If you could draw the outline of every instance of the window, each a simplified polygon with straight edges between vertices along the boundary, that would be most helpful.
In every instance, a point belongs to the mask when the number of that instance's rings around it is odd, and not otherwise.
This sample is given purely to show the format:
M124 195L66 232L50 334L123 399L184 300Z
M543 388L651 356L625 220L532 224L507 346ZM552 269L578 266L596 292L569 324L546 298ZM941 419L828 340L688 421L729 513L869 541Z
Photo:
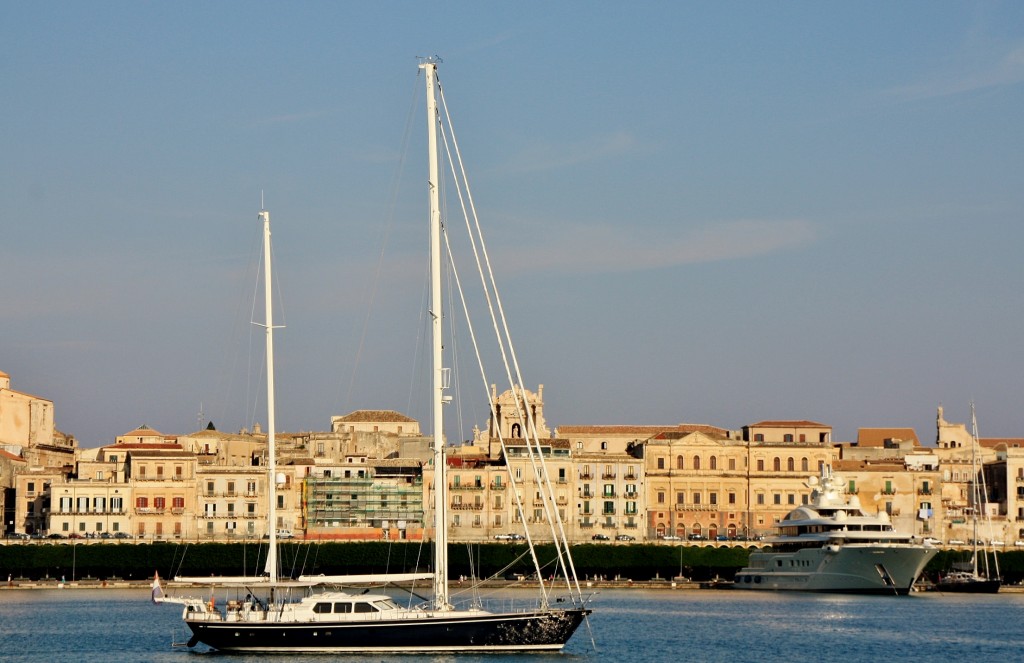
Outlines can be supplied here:
M788 493L788 504L791 505L795 505L795 494L790 493L789 495Z
M775 505L781 505L781 494L777 493L776 492L773 496L773 501Z
M661 504L665 503L665 498L666 496L664 491L658 491L657 496L657 501L660 505Z
M693 495L693 505L697 505L701 504L701 493L699 492L694 492Z
M676 503L680 505L685 504L685 495L684 493L680 491L681 492L677 492L677 498Z
M696 470L700 470L701 468L701 461L699 456L695 455L693 458L693 469Z
M754 435L754 441L757 442L763 442L764 440L764 435L760 433L758 433Z
M136 497L136 508L148 508L148 497Z
M709 503L712 505L717 505L717 494L716 492L712 492L710 493L709 494Z
M783 440L783 441L787 443L791 443L795 440L793 434L785 434Z
M756 497L756 503L759 505L764 505L765 503L765 497L763 493L758 493Z
M805 472L809 471L809 461L807 457L803 457L801 460L801 471Z
M795 470L795 463L794 458L790 457L789 457L787 461L787 471L791 472Z
M183 496L173 497L172 504L173 509L183 509L185 500Z
M728 503L731 504L735 504L736 502L736 497L735 493L730 492L728 495Z
M715 456L711 456L709 460L709 468L712 470L717 470L717 457Z
M662 470L666 469L665 468L665 460L663 457L659 457L658 459L657 457L657 469ZM33 484L29 484L30 486ZM32 490L30 487L30 491Z
M681 470L685 469L684 459L682 455L678 456L677 455L676 464L676 469Z
M757 462L757 471L759 471L763 472L765 468L764 461L763 459L758 459Z
M608 442L603 440L600 444L600 449L603 450L608 450Z
M154 507L159 510L165 510L165 497L154 497Z
M728 461L728 470L733 471L736 469L736 465L735 458L729 458Z

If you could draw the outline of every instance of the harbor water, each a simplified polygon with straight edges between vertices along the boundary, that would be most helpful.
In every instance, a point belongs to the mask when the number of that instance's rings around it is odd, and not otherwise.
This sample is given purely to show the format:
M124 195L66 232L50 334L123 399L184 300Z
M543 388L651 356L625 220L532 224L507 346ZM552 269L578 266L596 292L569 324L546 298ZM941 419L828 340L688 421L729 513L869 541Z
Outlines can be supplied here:
M562 654L465 656L229 656L171 648L171 642L187 640L177 606L151 604L147 590L6 590L0 593L0 660L39 663L92 660L180 662L217 659L294 663L305 660L414 662L529 661L746 661L841 660L847 662L888 660L925 661L958 659L1020 661L1024 646L1024 594L968 595L918 594L902 597L697 590L608 590L597 595L590 624L582 626Z

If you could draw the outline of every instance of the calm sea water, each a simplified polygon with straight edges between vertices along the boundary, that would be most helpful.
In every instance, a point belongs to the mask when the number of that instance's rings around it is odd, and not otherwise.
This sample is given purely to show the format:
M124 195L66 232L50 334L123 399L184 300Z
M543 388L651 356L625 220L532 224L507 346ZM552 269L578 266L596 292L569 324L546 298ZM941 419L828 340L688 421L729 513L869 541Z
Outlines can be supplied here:
M397 656L331 657L330 661L447 662L544 660L572 662L605 660L632 661L769 661L817 660L853 662L886 660L925 661L957 659L1013 661L1024 658L1024 594L973 596L922 594L906 597L869 597L721 591L613 590L598 594L588 632L585 624L562 654L527 656ZM328 659L314 656L229 656L170 649L171 641L186 639L176 606L150 604L148 590L6 590L0 593L0 660L55 663L61 661L175 661L181 663L210 660L285 662Z

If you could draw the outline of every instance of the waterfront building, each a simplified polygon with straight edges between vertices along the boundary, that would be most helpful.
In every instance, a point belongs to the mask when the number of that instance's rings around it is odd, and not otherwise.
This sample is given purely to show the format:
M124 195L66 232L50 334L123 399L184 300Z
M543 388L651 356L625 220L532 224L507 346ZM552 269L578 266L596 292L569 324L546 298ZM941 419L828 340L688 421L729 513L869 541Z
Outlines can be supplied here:
M994 441L997 445L996 460L986 464L983 469L985 482L989 492L989 496L995 507L996 520L991 531L983 530L985 537L1011 545L1024 540L1024 439L1016 438L1002 438Z
M14 532L16 521L15 513L17 504L16 479L19 474L25 471L28 466L27 460L0 447L0 515L3 519L0 529L0 535Z
M88 537L126 535L132 533L130 516L133 503L131 486L125 479L125 454L111 453L107 455L105 447L81 450L75 474L63 477L51 483L49 500L51 508L47 531L70 537Z
M756 536L763 536L773 531L776 523L797 505L808 503L810 492L807 482L811 476L820 476L822 466L833 464L839 454L833 445L831 427L817 422L804 420L768 420L742 427L743 441L748 444L749 487L747 491L747 515L745 519L748 532Z
M653 540L669 537L698 540L715 539L720 535L733 539L746 535L750 529L746 517L749 491L748 444L723 431L685 431L673 430L663 432L644 442L638 450L644 460L647 490L646 535Z
M916 432L911 428L859 428L856 444L837 444L841 457L834 464L836 475L846 481L848 492L857 495L863 508L869 513L885 511L891 518L896 529L913 533L922 538L937 538L942 535L941 526L944 519L944 506L939 498L941 482L940 459L935 449L920 446Z
M10 375L0 370L0 448L25 459L30 467L60 467L73 465L78 444L73 436L66 435L55 428L53 401L12 389Z
M132 431L116 438L115 445L103 448L103 457L112 459L114 465L124 458L124 474L132 489L132 532L138 539L194 539L197 534L193 525L196 512L196 454L182 448L174 439L144 425Z
M968 541L973 538L973 518L975 514L982 519L993 519L1001 531L1006 520L999 521L999 506L986 496L987 505L975 504L972 496L975 482L980 481L985 465L997 461L998 440L974 439L966 424L947 421L944 416L944 407L938 406L936 421L936 445L935 452L939 459L942 476L940 494L942 519L939 525L937 538L944 542L953 541Z
M303 519L306 538L346 540L385 540L422 539L424 526L424 510L423 463L418 457L394 458L374 458L361 454L348 454L332 463L319 463L311 467L302 481L304 511Z
M66 480L68 473L64 468L51 468L29 467L17 475L15 481L16 505L14 519L13 531L29 534L46 534L49 530L50 506L50 485Z

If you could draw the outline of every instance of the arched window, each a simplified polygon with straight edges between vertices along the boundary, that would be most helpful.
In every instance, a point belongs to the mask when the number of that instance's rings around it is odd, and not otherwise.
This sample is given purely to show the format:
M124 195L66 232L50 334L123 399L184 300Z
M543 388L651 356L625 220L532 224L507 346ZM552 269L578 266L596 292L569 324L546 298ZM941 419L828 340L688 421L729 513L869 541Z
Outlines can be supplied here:
M774 471L781 471L781 460L779 457L775 457L773 463L773 467Z
M809 470L809 461L807 457L803 457L801 460L801 471L805 471L805 472Z
M602 441L600 445L601 450L607 450L608 448L608 442L606 441Z
M795 469L795 462L793 457L789 457L787 461L787 470L790 471L794 471Z
M717 457L715 456L711 456L709 460L709 467L712 471L717 469Z
M693 469L698 470L700 469L700 457L696 455L693 458Z
M683 456L679 455L681 456L677 456L676 463L676 467L680 470L684 469L684 461Z

